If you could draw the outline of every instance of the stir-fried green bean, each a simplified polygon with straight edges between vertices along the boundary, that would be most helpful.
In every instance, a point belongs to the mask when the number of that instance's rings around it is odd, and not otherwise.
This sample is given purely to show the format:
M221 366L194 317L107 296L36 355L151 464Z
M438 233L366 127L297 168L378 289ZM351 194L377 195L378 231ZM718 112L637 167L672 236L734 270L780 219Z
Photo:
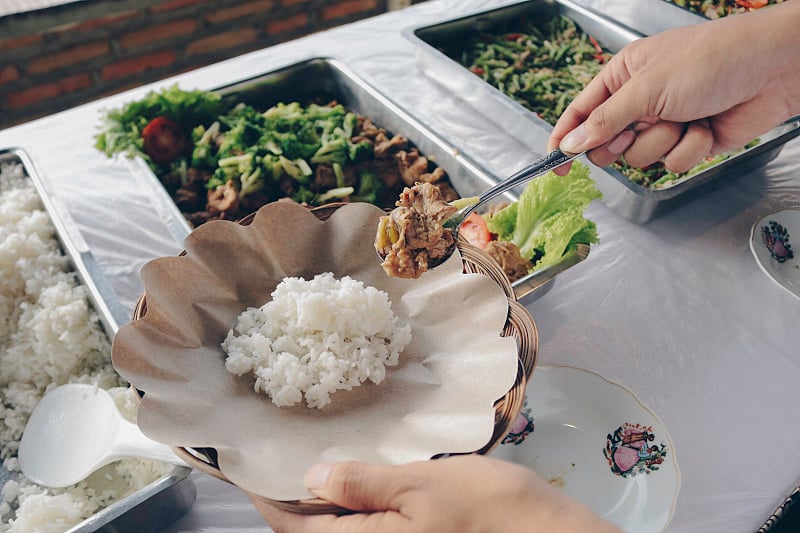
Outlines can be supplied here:
M469 40L459 60L473 72L541 117L552 124L576 95L599 71L611 55L589 36L579 30L571 20L564 17L554 17L542 29L529 23L520 32L495 35L482 33Z

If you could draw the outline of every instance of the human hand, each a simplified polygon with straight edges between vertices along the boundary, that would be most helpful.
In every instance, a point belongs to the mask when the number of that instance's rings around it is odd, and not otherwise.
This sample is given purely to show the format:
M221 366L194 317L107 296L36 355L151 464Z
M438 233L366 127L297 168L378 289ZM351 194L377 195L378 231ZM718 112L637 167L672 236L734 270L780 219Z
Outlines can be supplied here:
M635 41L624 47L569 105L556 124L549 139L548 149L560 148L575 153L590 149L588 158L599 166L607 166L623 155L629 164L640 167L662 160L669 171L686 172L706 156L738 148L800 111L800 97L795 89L800 81L800 34L796 30L800 17L800 3L787 2L768 8L667 31ZM569 167L565 164L557 173L565 174Z
M339 516L329 515L301 515L277 509L254 497L250 498L258 510L277 533L347 533L442 532L457 531L461 533L525 530L530 533L615 532L619 530L576 501L571 499L525 467L477 455L468 455L396 466L376 465L354 462L320 465L311 468L306 475L305 484L316 496L358 513Z

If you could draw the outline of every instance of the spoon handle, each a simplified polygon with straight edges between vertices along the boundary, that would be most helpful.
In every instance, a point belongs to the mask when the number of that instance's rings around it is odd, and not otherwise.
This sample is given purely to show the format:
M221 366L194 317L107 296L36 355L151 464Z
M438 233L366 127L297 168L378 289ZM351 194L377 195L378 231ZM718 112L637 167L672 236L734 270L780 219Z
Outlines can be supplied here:
M506 191L515 187L527 181L575 159L584 153L570 154L557 149L535 161L489 189L479 196L478 204L483 204L493 199Z
M120 418L116 438L108 452L109 459L115 459L129 457L135 457L154 460L187 466L185 462L179 458L169 446L151 439L145 435L137 425Z

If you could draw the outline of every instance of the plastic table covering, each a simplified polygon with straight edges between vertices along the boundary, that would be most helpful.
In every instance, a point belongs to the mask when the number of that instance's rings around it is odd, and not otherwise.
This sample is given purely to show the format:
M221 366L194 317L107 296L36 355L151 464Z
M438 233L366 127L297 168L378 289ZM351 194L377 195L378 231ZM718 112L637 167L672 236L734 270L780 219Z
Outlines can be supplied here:
M750 532L756 530L800 481L800 426L796 406L800 369L800 302L764 276L748 249L751 225L762 215L800 202L800 143L789 141L777 159L644 225L630 223L596 201L586 214L598 224L601 240L584 262L560 275L551 291L528 305L540 331L540 365L568 365L592 370L629 388L663 420L671 435L681 473L681 487L668 532ZM149 193L133 176L124 159L109 160L92 147L101 111L142 96L146 91L176 82L185 88L211 88L247 78L311 57L325 56L339 59L367 81L498 176L507 175L531 159L531 148L514 140L419 71L412 44L402 31L511 3L479 0L435 0L265 49L1 131L0 146L25 148L58 202L67 209L126 309L131 310L142 291L138 269L151 258L178 253L182 247L170 237ZM265 523L238 489L196 471L192 474L199 494L192 510L168 531L264 531ZM581 0L625 21L637 2ZM651 20L647 33L658 31L659 20Z

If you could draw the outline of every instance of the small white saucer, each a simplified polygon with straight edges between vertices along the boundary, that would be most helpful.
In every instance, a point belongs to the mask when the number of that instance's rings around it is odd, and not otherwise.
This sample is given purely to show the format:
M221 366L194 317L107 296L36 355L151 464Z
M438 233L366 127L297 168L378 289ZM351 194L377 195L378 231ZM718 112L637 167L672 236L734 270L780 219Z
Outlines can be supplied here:
M752 226L750 241L750 248L761 270L781 287L796 297L800 299L800 208L789 208L764 216Z
M537 367L527 387L526 404L512 431L492 453L493 457L527 466L569 495L584 503L597 513L628 532L646 533L663 531L672 517L680 485L680 476L672 441L663 423L628 390L592 372L572 367L556 366L552 367Z

